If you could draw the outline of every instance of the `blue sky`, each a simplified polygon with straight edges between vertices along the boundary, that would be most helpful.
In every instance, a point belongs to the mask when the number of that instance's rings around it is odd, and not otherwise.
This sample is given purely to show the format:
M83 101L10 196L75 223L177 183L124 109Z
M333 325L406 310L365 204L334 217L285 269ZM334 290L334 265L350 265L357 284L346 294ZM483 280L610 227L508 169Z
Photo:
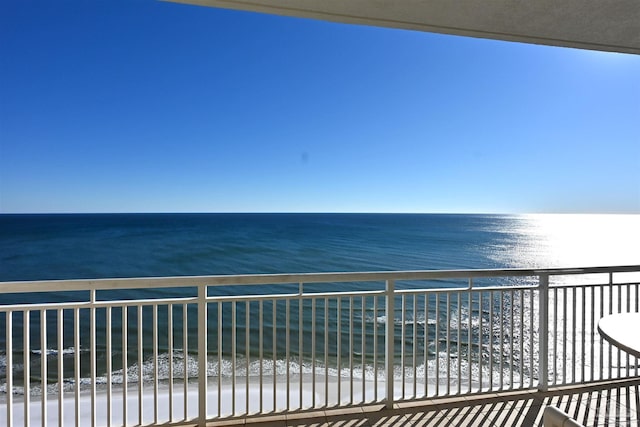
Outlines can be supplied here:
M0 212L495 212L500 213L565 212L640 213L640 56L530 45L264 15L145 0L74 1L2 0L0 4Z

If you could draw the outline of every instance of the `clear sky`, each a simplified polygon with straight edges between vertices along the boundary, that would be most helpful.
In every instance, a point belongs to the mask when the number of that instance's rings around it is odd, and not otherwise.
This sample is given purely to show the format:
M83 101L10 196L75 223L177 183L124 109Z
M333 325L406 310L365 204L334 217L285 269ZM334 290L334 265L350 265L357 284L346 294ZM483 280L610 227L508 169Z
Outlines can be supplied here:
M342 24L231 11L146 0L0 0L0 212L514 212L601 212L640 213L640 56L586 51Z

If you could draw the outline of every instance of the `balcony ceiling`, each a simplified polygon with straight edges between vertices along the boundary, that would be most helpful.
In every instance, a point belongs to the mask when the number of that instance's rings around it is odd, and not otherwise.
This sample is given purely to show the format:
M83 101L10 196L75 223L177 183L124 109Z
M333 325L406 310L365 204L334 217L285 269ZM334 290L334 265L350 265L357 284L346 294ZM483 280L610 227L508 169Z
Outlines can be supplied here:
M537 44L636 54L640 54L640 0L537 0L533 1L495 0L278 0L169 0L181 3L250 11L347 23L396 28Z

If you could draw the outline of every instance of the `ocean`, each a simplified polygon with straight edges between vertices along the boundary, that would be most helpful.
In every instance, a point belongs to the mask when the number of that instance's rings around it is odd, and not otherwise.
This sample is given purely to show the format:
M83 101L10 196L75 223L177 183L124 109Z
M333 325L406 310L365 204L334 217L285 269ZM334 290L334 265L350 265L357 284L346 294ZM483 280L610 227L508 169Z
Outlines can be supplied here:
M312 214L100 214L92 215L0 215L0 281L21 280L232 274L429 269L489 268L514 266L513 260L500 255L505 251L522 251L523 218L509 216L457 215ZM541 262L532 254L524 267Z
M434 214L56 214L20 215L0 214L0 281L130 277L267 273L494 268L572 267L638 263L640 259L637 243L640 239L640 215L456 215Z
M410 270L574 267L640 264L640 252L637 247L640 236L640 215L457 215L435 214L76 214L0 215L0 281L13 281L203 275ZM78 297L68 293L40 294L36 293L0 294L0 304L72 300ZM0 387L6 370L5 316L0 316ZM112 291L110 299L144 298L144 291ZM66 335L62 356L74 360L73 331ZM59 349L34 349L35 354L56 357ZM276 285L265 285L258 291L263 294L279 292ZM38 317L32 312L31 331L38 337ZM20 330L23 319L17 315L13 318L14 329ZM97 349L103 353L107 350L99 334ZM73 363L65 363L66 374L73 376ZM152 351L152 343L145 340L144 354ZM83 345L89 340L86 328L81 331ZM88 363L82 361L83 377L87 376ZM16 333L13 346L19 347L21 337ZM129 369L137 370L133 350L130 355L134 359ZM80 321L87 322L89 313L82 312ZM151 364L147 361L142 370L151 372ZM416 319L415 323L426 324L430 319ZM217 288L215 292L239 292ZM146 326L151 313L144 312ZM73 319L65 319L65 324L73 325ZM222 366L211 368L221 373Z

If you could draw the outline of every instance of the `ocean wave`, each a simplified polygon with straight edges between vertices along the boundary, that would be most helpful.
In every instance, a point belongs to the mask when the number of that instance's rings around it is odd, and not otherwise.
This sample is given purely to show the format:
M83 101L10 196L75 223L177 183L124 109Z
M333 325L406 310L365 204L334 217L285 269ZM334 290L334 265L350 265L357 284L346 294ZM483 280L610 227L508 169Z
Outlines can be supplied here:
M73 347L64 348L61 352L58 349L46 349L45 352L46 358L52 357L56 357L62 352L63 357L73 357L77 353L83 353L90 350L86 349L81 349L78 351ZM18 373L23 371L23 356L17 357L14 352L13 365L12 363L14 373ZM0 378L2 378L6 375L7 363L7 356L3 351L0 355ZM30 354L42 357L43 351L40 349L30 350ZM30 360L34 360L31 357Z
M68 355L73 355L77 352L75 347L69 347L61 351L63 356ZM47 348L45 351L46 356L57 356L60 352L58 349L52 349ZM43 351L41 349L37 349L35 350L31 350L31 353L34 354L38 355L42 355ZM79 352L82 352L86 350L80 349Z
M418 316L412 319L408 319L394 318L394 325L415 325L424 327L425 324L430 325L437 325L437 321L434 319L427 319L423 316ZM364 320L368 323L374 323L383 324L383 325L387 323L387 315L381 315L374 318L373 316L369 316Z
M313 375L329 378L374 381L382 381L386 379L383 359L376 365L369 363L362 365L355 358L351 367L348 362L342 361L340 366L334 365L329 366L319 361L315 363L307 361L276 359L248 360L242 356L235 359L210 357L207 362L207 378L218 378L225 383L248 376L251 381L261 377L269 379L275 377L281 380L289 376L291 381L301 377L310 379ZM187 354L186 359L182 351L175 351L172 358L168 353L159 354L156 359L148 358L140 365L134 363L127 368L112 371L110 375L102 373L95 378L96 387L105 388L109 383L121 387L126 382L130 385L137 384L141 376L144 385L154 382L156 378L160 384L167 384L172 377L175 382L189 381L196 382L199 375L198 360L194 355ZM470 364L465 357L458 357L441 349L437 358L431 358L425 363L420 363L415 366L394 365L394 381L411 380L432 382L435 378L446 379L448 372L462 372L462 377L452 376L449 381L464 383L468 381L468 373L471 369L472 378L476 378L481 368L485 378L489 378L491 370L494 379L500 378L500 368L497 363L491 368L486 365ZM65 378L62 383L63 392L73 392L76 388L75 378ZM31 380L30 395L39 395L42 391L40 382ZM92 386L91 377L80 377L79 386L82 391ZM48 383L47 394L56 394L59 390L59 383ZM13 385L13 394L20 395L24 394L24 387ZM510 377L508 367L504 365L502 375L503 379ZM524 373L522 377L516 375L518 381L528 381L528 374ZM6 382L0 384L0 393L6 393ZM13 372L18 372L15 364Z

